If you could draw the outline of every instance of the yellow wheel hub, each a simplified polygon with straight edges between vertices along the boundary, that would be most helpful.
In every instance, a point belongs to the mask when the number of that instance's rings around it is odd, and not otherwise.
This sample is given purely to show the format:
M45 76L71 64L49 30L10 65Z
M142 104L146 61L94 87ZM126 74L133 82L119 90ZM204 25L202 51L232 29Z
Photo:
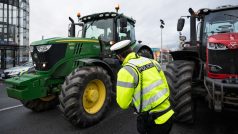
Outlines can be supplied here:
M106 95L106 89L104 83L100 80L96 79L98 80L93 80L88 83L85 89L83 96L83 106L86 112L91 113L89 114L94 114L98 112L102 107L105 101Z
M43 101L49 101L53 100L56 96L54 95L50 95L45 97L39 98Z

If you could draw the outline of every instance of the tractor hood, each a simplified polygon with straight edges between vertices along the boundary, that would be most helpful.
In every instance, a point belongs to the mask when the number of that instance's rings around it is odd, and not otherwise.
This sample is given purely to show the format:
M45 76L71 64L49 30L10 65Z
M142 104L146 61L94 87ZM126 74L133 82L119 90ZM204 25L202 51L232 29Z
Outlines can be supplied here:
M42 45L49 44L64 43L79 42L92 42L96 43L100 42L96 39L80 38L71 37L67 38L56 37L54 38L45 39L37 41L31 43L31 45Z
M238 49L238 33L218 33L220 34L213 35L208 38L208 42L211 43L222 44L226 46L230 49Z

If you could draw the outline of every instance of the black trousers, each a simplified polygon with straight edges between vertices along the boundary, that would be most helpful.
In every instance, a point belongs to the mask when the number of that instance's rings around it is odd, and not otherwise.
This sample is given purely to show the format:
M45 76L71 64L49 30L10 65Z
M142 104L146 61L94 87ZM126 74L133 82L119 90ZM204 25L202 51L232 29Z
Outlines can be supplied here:
M152 120L142 121L142 119L138 119L138 116L137 119L137 129L140 134L169 134L172 127L173 121L173 117L170 118L166 123L162 124L155 124L154 120Z

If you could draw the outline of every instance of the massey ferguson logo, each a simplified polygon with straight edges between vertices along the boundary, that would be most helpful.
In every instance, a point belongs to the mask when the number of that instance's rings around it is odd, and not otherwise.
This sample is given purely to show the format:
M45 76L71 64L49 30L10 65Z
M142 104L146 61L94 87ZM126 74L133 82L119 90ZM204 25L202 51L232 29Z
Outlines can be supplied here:
M231 42L230 44L230 48L233 49L238 48L238 46L237 42Z
M235 42L231 42L231 45L232 47L236 47L238 44Z
M234 36L230 35L230 40L233 41L235 40Z
M234 36L230 35L230 39L231 41L229 47L231 49L233 49L238 48L238 45L236 41L235 40Z

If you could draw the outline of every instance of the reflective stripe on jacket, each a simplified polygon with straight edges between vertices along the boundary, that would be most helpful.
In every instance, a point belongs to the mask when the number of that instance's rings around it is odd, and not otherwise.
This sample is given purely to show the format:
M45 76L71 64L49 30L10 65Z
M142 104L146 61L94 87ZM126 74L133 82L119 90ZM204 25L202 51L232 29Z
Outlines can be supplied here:
M132 101L138 113L140 111L141 95L142 94L142 103L141 112L149 111L152 112L158 112L163 111L170 107L170 104L168 100L169 94L169 88L165 77L163 71L161 71L159 64L155 61L147 58L141 57L137 57L134 52L128 55L125 59L123 63L123 68L118 72L117 87L117 101L120 107L124 109L128 108ZM155 124L162 124L166 122L173 114L173 110L170 110L155 120ZM141 89L143 90L141 94ZM141 87L142 84L142 88Z

